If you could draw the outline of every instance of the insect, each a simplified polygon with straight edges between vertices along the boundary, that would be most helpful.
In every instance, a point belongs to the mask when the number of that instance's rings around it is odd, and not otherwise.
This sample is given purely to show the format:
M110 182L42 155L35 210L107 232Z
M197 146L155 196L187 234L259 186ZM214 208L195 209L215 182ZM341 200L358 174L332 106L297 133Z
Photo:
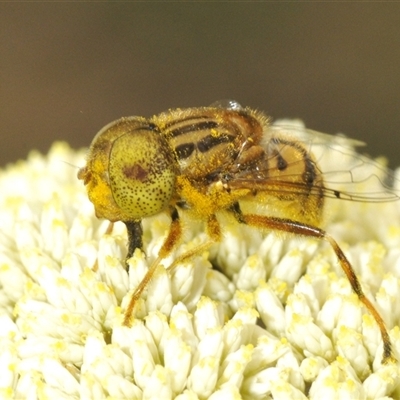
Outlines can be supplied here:
M350 263L336 241L320 227L325 200L329 197L354 201L379 202L397 200L399 196L391 190L363 193L335 189L326 183L327 175L323 173L309 144L325 146L333 137L308 131L305 140L299 139L299 135L274 127L263 113L242 107L238 103L231 101L226 104L218 103L209 107L174 109L149 118L137 117L122 118L107 125L93 139L87 157L86 166L79 170L78 178L83 180L97 217L126 223L128 237L128 260L136 249L143 247L141 222L144 218L164 212L169 213L171 220L169 231L156 259L135 291L126 310L124 323L129 326L135 304L155 272L157 265L177 247L182 235L180 214L188 210L199 220L204 221L210 241L181 256L176 262L197 254L212 243L221 241L221 227L218 217L221 213L229 213L239 223L259 228L325 240L330 244L355 293L373 316L379 327L383 341L383 363L394 360L391 342L382 317L366 297ZM354 170L344 172L349 182L354 182ZM260 214L254 212L254 205L260 205L267 211Z

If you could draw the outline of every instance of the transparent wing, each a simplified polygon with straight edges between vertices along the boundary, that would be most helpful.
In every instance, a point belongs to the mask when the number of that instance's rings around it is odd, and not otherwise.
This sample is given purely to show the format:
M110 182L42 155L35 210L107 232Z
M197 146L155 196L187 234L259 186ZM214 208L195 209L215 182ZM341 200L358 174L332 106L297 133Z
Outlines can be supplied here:
M230 183L231 187L247 187L256 190L268 191L270 187L274 193L283 194L315 195L361 202L384 202L400 200L400 181L394 172L386 168L384 161L374 160L357 152L354 148L365 145L361 142L338 135L329 135L306 129L301 121L276 121L267 130L263 144L269 157L276 157L276 154L290 153L289 148L297 147L305 152L299 151L299 155L287 158L289 164L285 174L276 168L268 166L268 171L248 171L242 176L237 176ZM312 163L322 178L311 185L307 182L304 174L305 154L310 158L305 161ZM284 138L288 144L279 146L274 144L274 138Z

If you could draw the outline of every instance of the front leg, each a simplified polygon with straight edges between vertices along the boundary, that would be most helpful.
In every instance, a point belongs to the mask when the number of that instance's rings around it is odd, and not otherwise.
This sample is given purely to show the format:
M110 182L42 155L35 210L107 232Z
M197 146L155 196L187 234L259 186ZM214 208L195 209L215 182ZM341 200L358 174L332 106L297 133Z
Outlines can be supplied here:
M144 277L132 295L126 310L123 324L130 327L132 314L136 303L152 278L160 262L170 254L178 243L182 234L182 230L179 218L179 215L175 207L171 207L171 216L172 220L167 237L164 242L160 250L156 259L152 264ZM137 228L133 227L132 232ZM139 222L140 231L141 230L141 226ZM140 236L140 242L141 240L141 234Z
M126 226L128 235L128 252L126 258L125 265L126 263L126 269L129 269L127 261L132 257L134 252L137 248L143 251L143 241L142 237L143 233L142 225L140 220L124 222Z

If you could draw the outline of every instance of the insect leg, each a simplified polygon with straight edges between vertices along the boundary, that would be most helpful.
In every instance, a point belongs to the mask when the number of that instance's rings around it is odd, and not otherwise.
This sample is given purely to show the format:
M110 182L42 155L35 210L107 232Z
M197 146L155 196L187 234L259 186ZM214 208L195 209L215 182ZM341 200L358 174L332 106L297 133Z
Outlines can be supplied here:
M123 325L130 326L130 322L135 304L140 297L146 287L151 280L155 272L157 267L164 258L169 255L175 246L179 241L181 237L182 232L181 225L179 219L179 214L174 206L171 210L171 215L172 221L169 230L168 235L163 244L156 259L150 267L146 274L132 295L130 299L129 303L125 312L124 318ZM141 231L141 225L140 228Z
M158 259L162 259L168 256L180 240L182 233L182 228L180 222L178 211L175 207L171 207L171 213L170 213L172 221L170 227L168 235L161 248L159 252Z
M134 221L124 222L127 228L128 238L128 251L126 259L126 261L133 256L134 251L138 248L142 250L143 248L143 243L142 238L143 232L141 222L140 220L136 220ZM126 266L128 269L128 266L126 262Z
M209 248L214 242L210 240L190 250L176 258L167 269L169 270L167 271L172 271L178 264L184 262L197 255Z
M363 291L360 283L350 263L337 243L328 233L321 229L313 226L287 219L257 215L255 214L241 214L239 206L231 210L239 222L243 222L251 226L305 236L318 238L329 242L338 258L339 262L349 281L355 293L371 314L379 326L383 342L383 356L382 363L395 362L396 360L393 354L391 341L384 322L382 318L371 302L366 297Z
M215 215L211 215L208 219L207 224L207 232L210 238L210 240L191 249L177 257L171 264L168 268L168 271L172 271L177 265L199 254L207 249L215 243L221 241L221 232L219 223Z

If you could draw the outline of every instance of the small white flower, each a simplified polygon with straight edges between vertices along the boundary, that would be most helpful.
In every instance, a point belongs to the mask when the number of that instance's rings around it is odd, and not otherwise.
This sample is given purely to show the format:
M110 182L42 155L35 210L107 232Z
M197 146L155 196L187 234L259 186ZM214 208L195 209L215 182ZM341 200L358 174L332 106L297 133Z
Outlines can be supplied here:
M278 337L283 336L286 328L285 314L284 307L282 303L278 297L269 285L261 283L259 288L255 291L255 299L257 308L260 314L261 319L269 331Z
M328 366L328 363L324 358L320 357L308 357L302 360L300 367L300 370L303 377L306 382L313 382L316 378L321 372L322 370Z
M310 399L346 399L350 400L355 399L367 399L363 386L356 374L349 364L345 359L338 357L338 359L321 371L311 386L309 394Z

